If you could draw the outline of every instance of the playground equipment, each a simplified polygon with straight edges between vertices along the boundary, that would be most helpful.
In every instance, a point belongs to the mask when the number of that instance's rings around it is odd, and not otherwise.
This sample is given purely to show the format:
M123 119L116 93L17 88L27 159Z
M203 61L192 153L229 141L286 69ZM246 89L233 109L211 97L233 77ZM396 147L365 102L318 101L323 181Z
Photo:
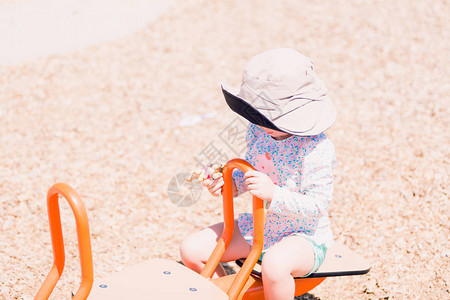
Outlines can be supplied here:
M65 260L64 246L58 201L58 194L68 201L76 220L81 269L81 284L72 299L85 299L89 296L89 300L142 299L160 299L169 300L173 299L214 300L228 299L232 300L241 299L249 300L264 299L262 282L260 274L254 270L263 249L264 223L264 208L263 201L253 195L254 240L252 249L248 257L237 262L241 267L238 273L215 279L211 278L231 240L234 228L234 215L232 185L232 172L236 167L245 172L254 169L249 163L240 159L232 159L223 167L224 184L223 193L224 230L215 248L201 273L197 273L176 262L164 259L152 259L104 279L93 280L93 268L89 228L87 215L84 205L77 193L68 185L61 183L56 184L50 188L47 197L47 203L54 258L53 266L37 294L35 300L48 299L63 271ZM341 244L337 243L328 250L324 263L316 272L305 278L295 278L296 287L295 296L301 295L309 291L330 276L360 275L367 273L370 269L368 262L358 254Z

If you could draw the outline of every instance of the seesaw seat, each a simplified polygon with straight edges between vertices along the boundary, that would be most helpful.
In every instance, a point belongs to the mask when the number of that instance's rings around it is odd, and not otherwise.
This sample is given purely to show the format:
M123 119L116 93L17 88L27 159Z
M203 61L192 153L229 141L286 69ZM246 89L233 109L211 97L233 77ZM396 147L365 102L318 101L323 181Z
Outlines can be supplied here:
M328 277L336 276L359 275L366 274L370 269L370 264L361 256L340 243L336 242L327 252L326 257L322 265L318 270L307 277L299 278L295 278L295 296L303 295L321 283ZM263 299L263 289L261 277L261 269L260 262L258 262L252 271L250 276L242 290L246 293L240 295L237 299L249 300L258 299ZM215 284L225 290L231 283L234 280L235 274L215 280ZM242 266L244 259L235 262L240 266Z
M126 269L105 279L95 280L90 294L88 300L103 299L113 300L142 299L161 299L170 300L191 299L195 300L208 299L228 299L228 295L210 281L193 271L176 262L164 259L158 259L156 258Z
M320 268L315 272L305 278L315 278L339 276L360 275L368 273L370 269L370 265L367 260L360 255L339 242L335 242L333 246L328 250L324 261ZM257 276L261 276L261 266L259 261L251 273ZM236 261L239 266L243 266L244 258Z

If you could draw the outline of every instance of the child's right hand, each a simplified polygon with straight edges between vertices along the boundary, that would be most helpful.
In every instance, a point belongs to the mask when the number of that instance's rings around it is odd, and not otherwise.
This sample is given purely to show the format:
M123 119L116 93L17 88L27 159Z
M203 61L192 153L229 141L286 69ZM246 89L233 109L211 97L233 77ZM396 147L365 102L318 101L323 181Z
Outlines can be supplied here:
M220 177L214 180L211 178L206 179L203 181L202 182L202 186L203 186L208 189L208 190L212 195L216 197L221 196L222 192L222 188L224 184L224 182L223 177Z

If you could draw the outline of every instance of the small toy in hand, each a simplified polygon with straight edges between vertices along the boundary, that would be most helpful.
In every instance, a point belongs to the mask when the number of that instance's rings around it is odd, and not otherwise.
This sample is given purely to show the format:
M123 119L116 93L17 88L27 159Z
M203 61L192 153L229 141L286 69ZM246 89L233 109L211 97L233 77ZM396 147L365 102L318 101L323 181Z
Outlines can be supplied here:
M192 171L190 176L185 179L188 182L201 182L205 180L210 178L214 180L219 178L223 175L222 173L223 167L221 164L215 163L216 164L211 164L206 168L198 168Z

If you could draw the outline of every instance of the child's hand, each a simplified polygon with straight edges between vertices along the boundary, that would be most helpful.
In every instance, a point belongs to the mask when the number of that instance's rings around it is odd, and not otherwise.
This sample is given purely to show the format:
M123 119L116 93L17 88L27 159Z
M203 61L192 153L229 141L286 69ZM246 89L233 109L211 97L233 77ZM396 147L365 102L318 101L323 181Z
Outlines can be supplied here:
M208 190L213 196L217 197L221 195L222 193L222 188L224 184L224 182L223 177L220 177L214 180L211 178L206 179L203 181L202 182L202 186L203 186L208 189Z
M271 202L274 194L275 186L270 177L265 174L258 171L249 171L244 174L245 183L247 186L249 193L263 200Z

